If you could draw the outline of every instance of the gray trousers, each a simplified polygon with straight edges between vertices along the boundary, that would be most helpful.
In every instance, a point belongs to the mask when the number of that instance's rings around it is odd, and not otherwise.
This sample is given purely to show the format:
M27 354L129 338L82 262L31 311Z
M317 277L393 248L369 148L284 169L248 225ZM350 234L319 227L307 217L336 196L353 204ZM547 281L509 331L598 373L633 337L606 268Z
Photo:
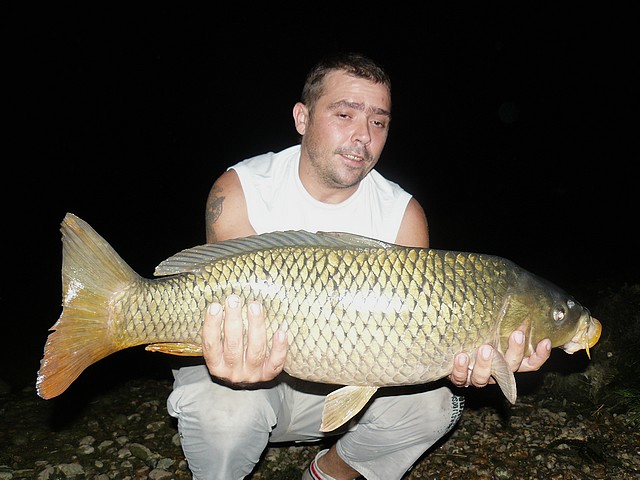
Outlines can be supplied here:
M303 442L322 440L328 435L341 435L337 442L337 450L343 460L369 480L399 480L421 455L452 428L460 417L463 407L463 398L455 395L446 387L391 395L386 394L389 389L381 389L367 408L346 425L328 434L319 431L325 394L338 387L305 382L283 375L284 380L269 388L243 390L230 388L212 381L204 364L174 370L174 389L167 401L168 413L177 419L183 450L195 480L229 480L242 479L251 472L268 444L296 441Z

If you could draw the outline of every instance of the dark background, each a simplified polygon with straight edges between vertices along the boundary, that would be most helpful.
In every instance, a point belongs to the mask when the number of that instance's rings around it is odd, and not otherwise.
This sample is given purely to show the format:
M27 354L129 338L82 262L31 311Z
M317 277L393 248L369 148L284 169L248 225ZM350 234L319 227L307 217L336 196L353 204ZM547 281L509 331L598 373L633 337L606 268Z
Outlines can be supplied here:
M213 180L231 164L264 151L277 151L298 141L290 110L299 97L305 74L320 55L333 50L359 50L385 64L393 80L393 120L389 140L377 170L404 186L423 204L429 219L434 248L477 251L506 257L564 287L589 307L600 291L639 281L637 175L638 102L635 69L638 65L637 16L622 8L602 3L587 7L581 2L513 2L409 8L392 3L348 6L319 3L297 10L239 2L222 10L149 6L113 4L7 8L4 71L8 146L3 163L3 236L5 259L1 297L3 314L3 367L0 378L18 384L33 383L48 330L60 314L61 220L71 211L90 223L141 274L150 277L156 264L177 251L204 242L204 203ZM116 368L118 360L110 357L102 368ZM139 365L155 355L143 353Z

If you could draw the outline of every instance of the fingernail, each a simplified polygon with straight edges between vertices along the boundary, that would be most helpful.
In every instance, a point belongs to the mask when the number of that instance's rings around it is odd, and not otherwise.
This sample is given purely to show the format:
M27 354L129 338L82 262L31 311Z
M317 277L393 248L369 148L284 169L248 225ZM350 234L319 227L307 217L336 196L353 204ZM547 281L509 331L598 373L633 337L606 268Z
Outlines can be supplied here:
M458 355L457 359L458 365L463 366L467 363L468 359L467 355L465 354L460 354L462 355Z
M227 298L227 305L231 308L237 308L240 302L238 296L234 295L232 295Z
M287 323L283 321L276 332L277 339L281 342L285 340L287 337L288 324Z
M481 348L481 355L484 360L489 360L491 356L492 352L492 348L486 345Z
M255 315L259 315L261 312L261 305L257 302L251 302L249 306L250 309L252 314Z
M550 351L551 349L551 341L549 340L545 340L545 342L544 346L547 351Z
M520 345L524 343L524 334L522 331L518 330L514 332L514 339L516 342L516 343Z
M220 312L222 308L220 304L218 303L213 303L209 305L208 310L211 315L216 315Z

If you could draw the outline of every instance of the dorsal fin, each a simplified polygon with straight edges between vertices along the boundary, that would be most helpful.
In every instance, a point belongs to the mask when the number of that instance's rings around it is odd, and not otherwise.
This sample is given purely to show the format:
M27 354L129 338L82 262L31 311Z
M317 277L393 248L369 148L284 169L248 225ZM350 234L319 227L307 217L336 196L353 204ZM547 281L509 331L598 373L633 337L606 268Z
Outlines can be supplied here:
M228 240L216 243L202 245L183 250L160 263L155 269L154 276L161 276L188 272L194 272L213 261L266 249L290 246L301 247L368 248L387 248L395 245L386 242L359 235L341 232L321 232L315 233L299 230L297 231L279 231Z

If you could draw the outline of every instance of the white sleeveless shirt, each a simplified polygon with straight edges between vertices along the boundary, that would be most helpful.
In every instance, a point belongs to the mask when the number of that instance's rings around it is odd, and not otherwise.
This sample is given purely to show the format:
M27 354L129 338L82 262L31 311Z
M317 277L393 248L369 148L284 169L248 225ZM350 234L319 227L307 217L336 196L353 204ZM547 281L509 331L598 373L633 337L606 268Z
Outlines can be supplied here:
M276 153L271 152L242 161L228 169L235 169L241 183L246 201L249 220L257 234L275 231L293 230L320 231L342 231L366 236L389 242L395 242L402 219L411 195L395 183L386 179L374 169L362 180L356 192L343 202L336 204L327 204L314 199L304 187L299 177L300 144Z

